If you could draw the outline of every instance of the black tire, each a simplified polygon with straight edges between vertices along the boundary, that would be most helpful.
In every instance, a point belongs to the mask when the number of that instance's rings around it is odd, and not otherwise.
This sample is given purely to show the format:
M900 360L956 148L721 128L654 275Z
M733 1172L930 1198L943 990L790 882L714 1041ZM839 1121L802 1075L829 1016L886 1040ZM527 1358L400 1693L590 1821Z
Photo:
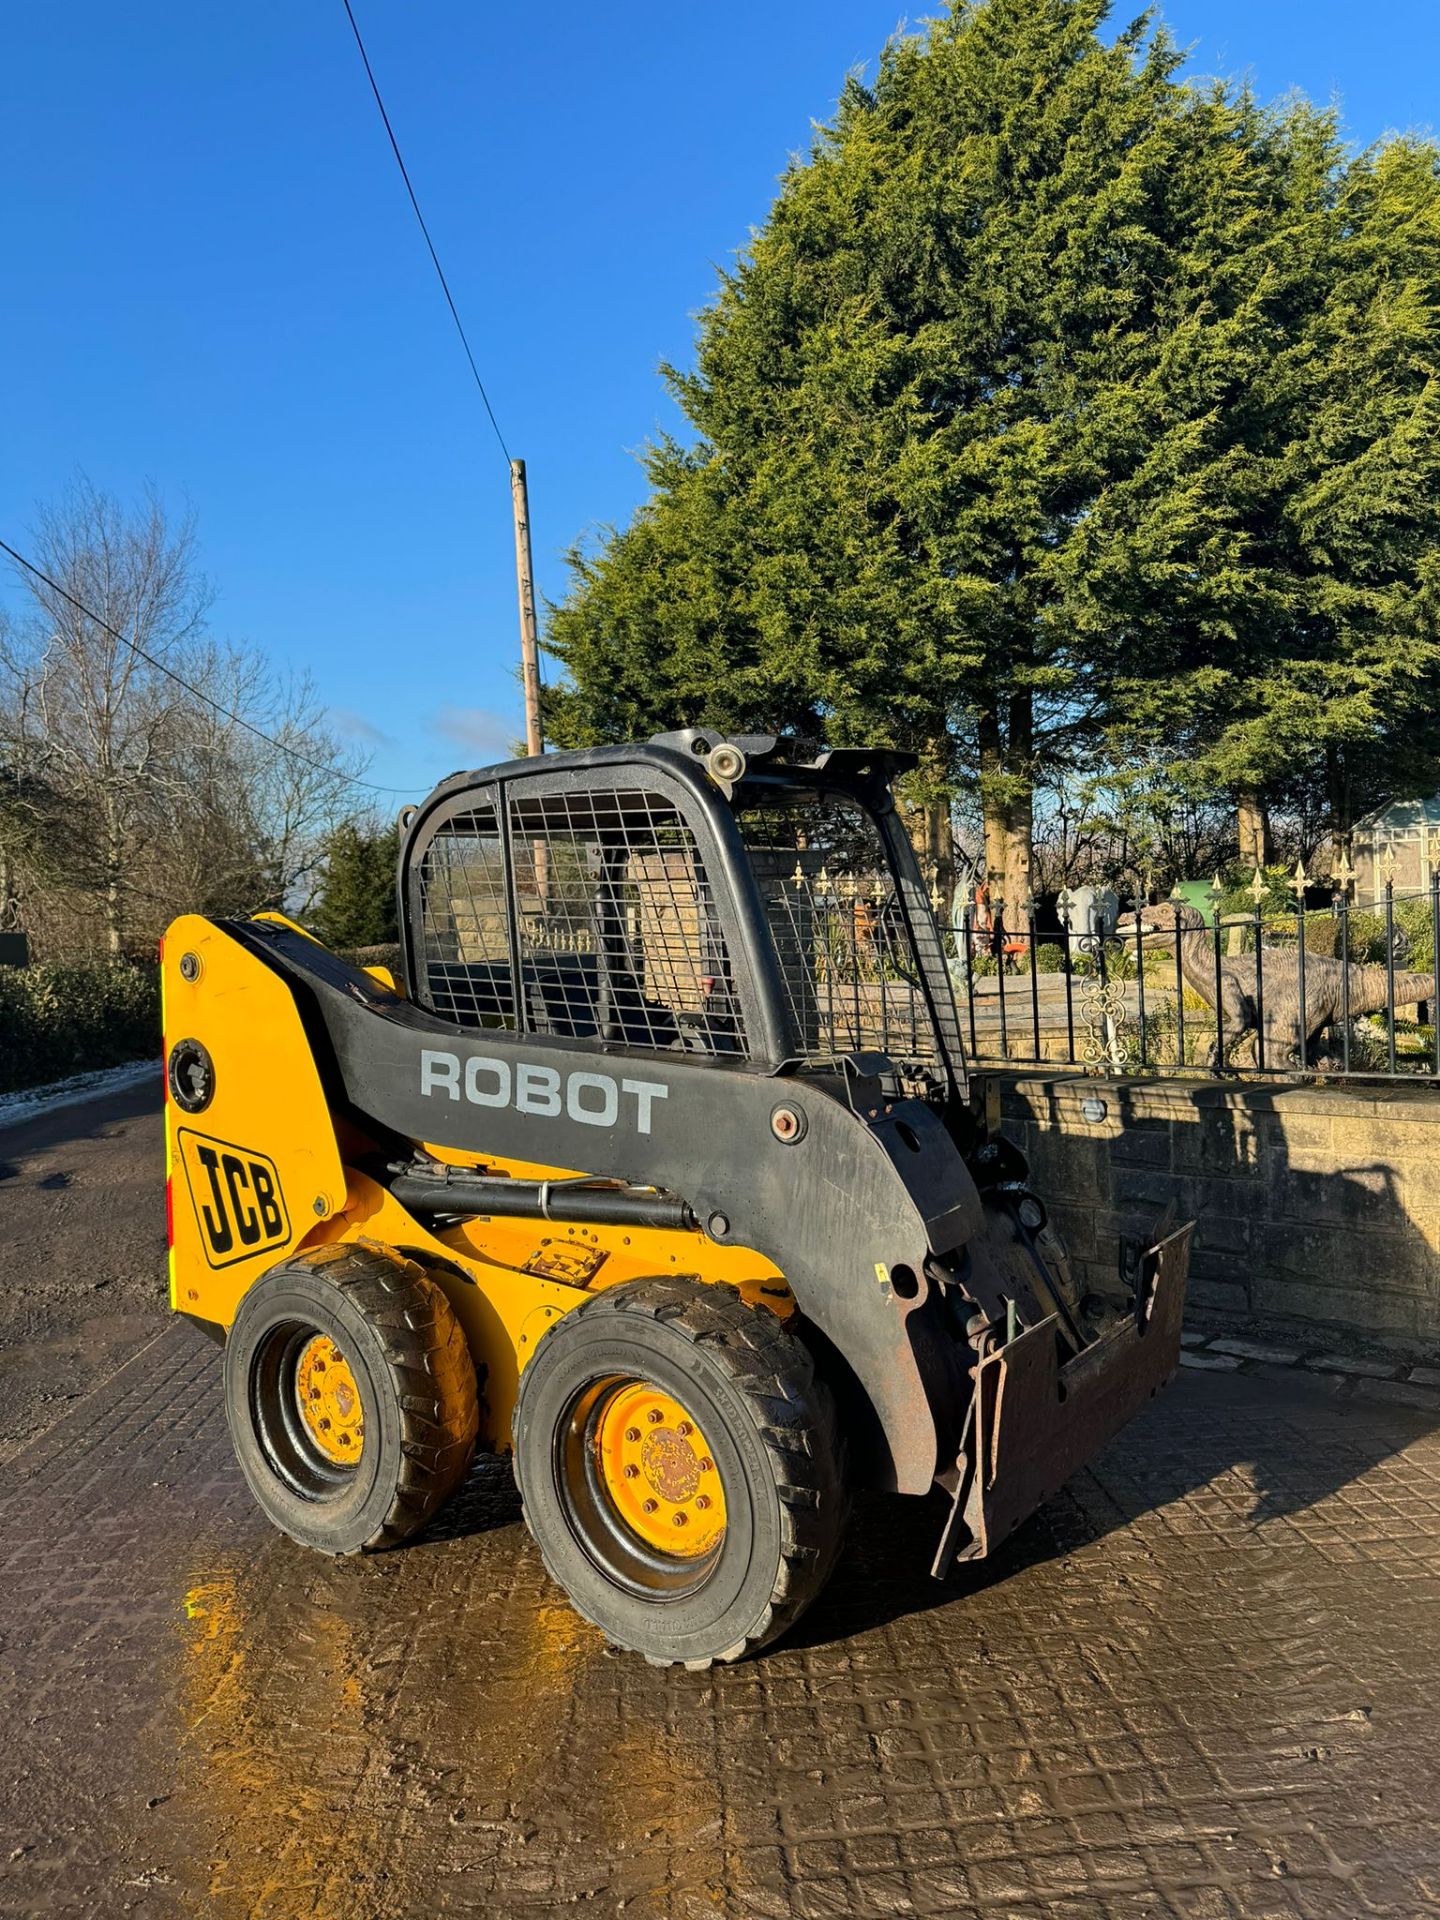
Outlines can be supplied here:
M333 1244L289 1258L257 1280L242 1300L226 1346L224 1368L226 1414L237 1458L255 1499L270 1519L299 1543L333 1555L377 1551L398 1545L425 1525L465 1477L473 1457L479 1425L476 1374L465 1338L443 1291L416 1263L376 1244ZM298 1412L295 1388L298 1352L318 1335L339 1346L356 1388L363 1417L363 1442L353 1466L325 1458Z
M801 1339L765 1309L749 1307L732 1286L672 1278L619 1284L563 1316L547 1334L521 1375L514 1425L515 1468L527 1521L548 1571L579 1612L619 1647L642 1654L653 1664L702 1668L739 1659L775 1640L795 1622L824 1586L841 1545L848 1507L833 1401ZM708 1559L667 1567L669 1557L640 1549L611 1506L590 1461L597 1397L639 1380L675 1397L694 1419L719 1472L725 1500L725 1533Z

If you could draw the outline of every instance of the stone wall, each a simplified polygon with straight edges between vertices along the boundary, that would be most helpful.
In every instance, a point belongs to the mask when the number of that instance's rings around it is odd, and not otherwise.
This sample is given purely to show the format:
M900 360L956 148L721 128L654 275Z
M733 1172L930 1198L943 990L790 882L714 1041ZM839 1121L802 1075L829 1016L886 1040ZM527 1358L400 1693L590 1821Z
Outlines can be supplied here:
M1122 1238L1139 1238L1172 1199L1181 1217L1198 1220L1190 1289L1192 1319L1201 1326L1255 1327L1317 1346L1329 1341L1363 1344L1425 1358L1440 1349L1440 1093L1421 1088L1257 1085L1223 1081L1111 1079L1042 1072L1000 1074L1005 1131L1029 1155L1035 1188L1049 1206L1080 1273L1100 1292L1115 1289Z

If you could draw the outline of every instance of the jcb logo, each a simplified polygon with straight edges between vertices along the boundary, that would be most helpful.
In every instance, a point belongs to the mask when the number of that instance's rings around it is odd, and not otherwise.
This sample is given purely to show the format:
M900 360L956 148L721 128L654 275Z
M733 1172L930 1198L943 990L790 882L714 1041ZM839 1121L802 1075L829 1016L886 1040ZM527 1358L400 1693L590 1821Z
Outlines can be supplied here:
M275 1164L266 1156L182 1129L177 1136L182 1160L208 1263L213 1267L225 1266L289 1239L289 1226Z

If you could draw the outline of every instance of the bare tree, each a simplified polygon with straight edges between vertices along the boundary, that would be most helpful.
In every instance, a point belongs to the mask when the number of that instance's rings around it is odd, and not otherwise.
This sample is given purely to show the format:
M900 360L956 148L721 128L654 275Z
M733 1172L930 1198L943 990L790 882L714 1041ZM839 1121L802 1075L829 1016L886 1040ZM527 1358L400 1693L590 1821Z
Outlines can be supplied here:
M183 782L173 802L186 821L185 843L195 850L195 859L175 890L197 908L227 913L279 906L303 913L314 889L314 878L328 833L354 808L353 781L361 763L357 754L343 748L325 721L324 710L308 673L283 678L253 649L233 646L211 650L205 665L206 681L220 710L203 708L183 759Z
M258 651L211 640L205 626L212 595L196 564L193 520L172 521L152 493L132 513L82 479L58 506L40 512L33 539L37 562L65 593L23 575L29 616L0 625L0 913L45 926L48 944L99 945L113 955L152 941L175 911L233 912L285 902L303 884L328 829L343 815L357 760L340 749L307 678L283 681Z
M1036 791L1035 852L1039 889L1047 892L1081 884L1111 883L1123 893L1167 890L1178 879L1203 878L1233 865L1236 857L1234 814L1226 796L1212 798L1179 792L1160 769L1134 757L1124 766L1113 764L1053 773Z
M105 944L112 954L122 950L133 863L153 833L155 787L180 727L179 688L153 663L176 663L200 632L210 594L194 567L192 523L173 528L153 495L137 514L127 515L117 503L81 480L60 506L42 510L33 537L39 565L97 620L35 578L26 576L36 616L17 630L20 644L7 649L6 665L23 726L21 745L26 764L73 807L75 832L89 845L94 863L93 886L102 903Z

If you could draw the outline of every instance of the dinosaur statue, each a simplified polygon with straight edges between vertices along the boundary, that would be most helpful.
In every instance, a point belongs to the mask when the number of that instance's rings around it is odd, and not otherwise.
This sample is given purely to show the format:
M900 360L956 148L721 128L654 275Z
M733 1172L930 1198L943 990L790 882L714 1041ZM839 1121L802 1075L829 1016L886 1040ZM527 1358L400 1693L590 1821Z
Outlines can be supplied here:
M1193 906L1168 902L1121 916L1121 933L1137 926L1152 943L1179 944L1180 971L1186 984L1213 1010L1219 993L1219 1030L1206 1064L1217 1069L1226 1066L1237 1044L1247 1033L1260 1041L1262 1026L1257 1000L1263 996L1263 1057L1267 1066L1311 1064L1310 1051L1325 1028L1343 1019L1347 1006L1350 1017L1436 999L1434 974L1396 971L1392 977L1383 964L1357 964L1307 952L1305 958L1304 1047L1297 1045L1301 1016L1298 957L1293 953L1265 948L1258 992L1255 954L1221 954L1217 968L1212 924Z

